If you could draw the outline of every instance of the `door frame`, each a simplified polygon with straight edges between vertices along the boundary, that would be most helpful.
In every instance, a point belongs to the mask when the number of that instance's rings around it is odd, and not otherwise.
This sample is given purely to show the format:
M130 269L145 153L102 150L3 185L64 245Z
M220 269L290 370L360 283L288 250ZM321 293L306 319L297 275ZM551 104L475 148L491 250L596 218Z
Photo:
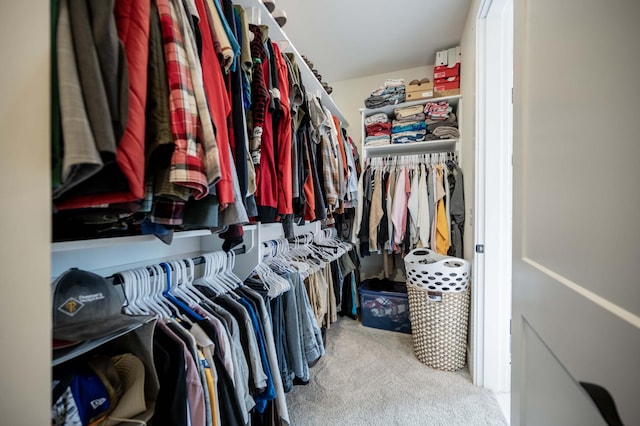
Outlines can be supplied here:
M477 245L474 256L475 297L472 308L475 333L472 338L474 366L472 373L474 384L487 388L495 392L511 392L511 352L510 348L512 235L512 144L513 30L513 0L482 0L476 17L476 59L476 110L475 207L476 215L475 240Z

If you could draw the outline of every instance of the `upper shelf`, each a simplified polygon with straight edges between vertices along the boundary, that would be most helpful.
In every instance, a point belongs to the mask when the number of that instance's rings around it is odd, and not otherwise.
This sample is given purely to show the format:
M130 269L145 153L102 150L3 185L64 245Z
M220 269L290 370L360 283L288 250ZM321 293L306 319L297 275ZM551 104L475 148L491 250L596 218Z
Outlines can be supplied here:
M290 52L295 55L297 64L306 90L314 94L320 98L323 105L327 107L331 112L337 116L344 127L348 127L348 122L333 100L322 86L284 31L277 23L263 3L257 0L234 0L234 4L240 5L245 8L256 8L260 13L261 20L260 24L269 26L269 37L274 42L279 42L282 52Z
M390 155L398 155L417 154L443 152L452 152L456 151L456 144L459 139L447 139L443 140L434 140L397 144L393 144L374 146L364 146L366 157L372 157Z
M359 111L366 117L375 113L382 112L386 114L391 114L396 108L400 108L405 107L416 105L423 105L430 102L439 102L445 100L449 101L450 105L457 105L458 101L461 99L461 95L451 95L453 96L448 96L428 98L391 105L387 105L377 108L361 108Z

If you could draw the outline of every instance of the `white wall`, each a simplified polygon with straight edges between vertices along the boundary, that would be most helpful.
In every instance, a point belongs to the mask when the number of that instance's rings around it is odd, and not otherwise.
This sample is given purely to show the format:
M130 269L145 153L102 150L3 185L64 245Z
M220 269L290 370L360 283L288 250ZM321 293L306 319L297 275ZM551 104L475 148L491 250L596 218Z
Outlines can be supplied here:
M50 267L49 120L49 69L50 65L49 28L50 13L49 2L44 0L30 0L18 2L2 2L0 9L0 39L4 40L2 51L5 60L0 70L0 132L3 148L0 158L0 203L3 215L0 225L2 240L0 252L0 282L2 286L0 328L0 384L0 422L4 425L29 426L50 424L50 387L51 317L49 271Z
M459 123L462 141L461 147L462 157L461 165L464 175L464 188L466 215L464 237L464 258L472 261L474 254L474 226L475 218L473 209L475 201L476 110L476 24L478 12L482 0L472 0L467 17L461 43L462 58L461 63L461 94L463 99L460 114L463 120ZM479 331L473 320L474 316L473 306L476 296L472 288L472 311L470 315L469 344L469 354L474 354L474 337ZM469 368L473 375L475 365L484 361L470 356Z
M461 89L462 101L460 130L463 141L461 145L462 159L461 166L464 174L466 215L465 228L464 259L473 259L474 252L473 229L474 220L473 209L475 198L475 181L476 109L476 20L481 0L472 0L461 41L462 60L461 65Z

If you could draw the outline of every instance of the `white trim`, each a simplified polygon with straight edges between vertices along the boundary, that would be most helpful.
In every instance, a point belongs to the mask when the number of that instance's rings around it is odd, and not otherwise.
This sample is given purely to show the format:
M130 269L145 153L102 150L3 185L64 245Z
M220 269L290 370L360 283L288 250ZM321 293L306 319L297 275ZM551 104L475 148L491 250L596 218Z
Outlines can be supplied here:
M557 273L528 258L522 258L523 261L575 292L588 299L599 306L633 326L640 329L640 316L628 311L616 304L610 301Z
M511 305L511 258L512 186L511 182L512 120L511 90L512 85L513 0L487 0L481 5L477 23L477 110L476 189L476 244L484 244L484 254L475 254L474 265L474 279L476 283L474 307L474 383L497 392L510 392L510 327Z

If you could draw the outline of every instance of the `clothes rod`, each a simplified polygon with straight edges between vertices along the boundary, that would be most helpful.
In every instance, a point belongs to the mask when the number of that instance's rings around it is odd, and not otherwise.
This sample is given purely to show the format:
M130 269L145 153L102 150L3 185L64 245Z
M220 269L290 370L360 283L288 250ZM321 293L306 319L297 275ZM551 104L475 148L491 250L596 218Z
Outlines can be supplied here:
M104 278L108 280L111 280L114 285L118 285L123 283L123 279L120 273L117 273L112 275ZM236 247L232 249L227 252L232 252L236 255L242 254L246 253L246 245L243 244L242 246ZM204 264L205 260L204 255L191 258L194 265ZM152 277L155 273L154 270L148 267L146 267L147 270Z

